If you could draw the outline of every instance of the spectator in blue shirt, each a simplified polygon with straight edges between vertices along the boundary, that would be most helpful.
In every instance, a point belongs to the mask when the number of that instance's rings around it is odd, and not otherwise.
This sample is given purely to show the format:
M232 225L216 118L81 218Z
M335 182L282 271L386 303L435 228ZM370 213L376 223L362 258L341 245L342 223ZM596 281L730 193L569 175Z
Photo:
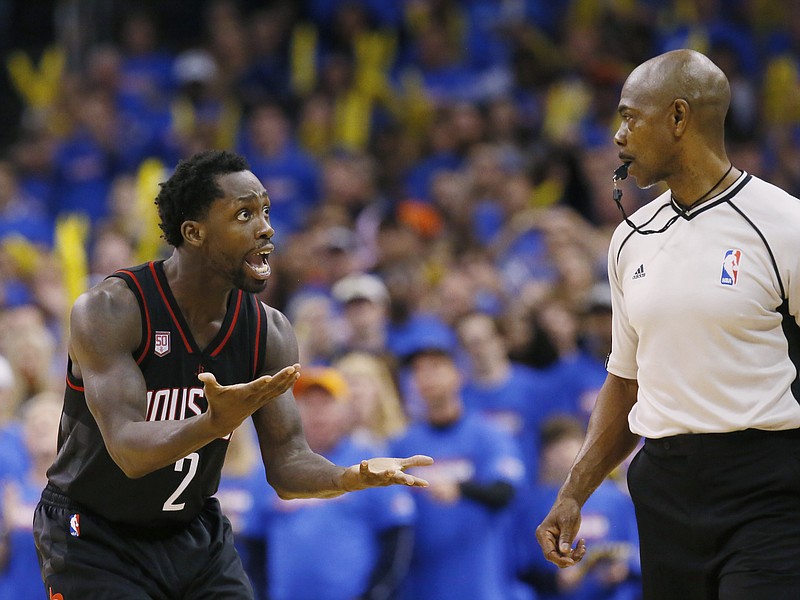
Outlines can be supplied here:
M133 8L123 21L121 33L121 48L122 56L119 86L119 100L122 109L138 114L144 118L167 110L170 96L175 90L176 85L172 72L174 56L164 48L160 47L158 29L154 16L145 9Z
M26 401L21 412L22 436L27 465L24 471L0 481L0 505L2 509L1 520L8 533L8 542L10 549L8 562L0 568L0 598L25 600L43 597L43 586L33 536L33 513L41 495L41 490L46 482L46 471L56 456L56 441L62 406L61 396L53 392L43 392Z
M581 446L585 431L583 422L575 417L559 416L548 420L543 424L540 475L536 484L528 487L519 497L514 506L520 565L520 577L536 589L539 600L638 600L641 596L639 549L634 510L631 499L614 479L606 479L584 506L579 536L586 539L588 551L578 568L561 570L545 559L536 541L535 528L548 511L571 464Z
M544 419L555 414L569 411L570 407L555 378L547 372L512 361L509 357L503 336L495 319L488 314L477 312L462 317L455 327L461 343L469 359L469 375L466 379L462 392L465 405L488 419L515 439L518 444L525 462L527 478L535 479L538 469L539 430Z
M83 213L94 223L101 222L109 213L108 198L114 177L121 172L123 163L122 151L125 147L115 108L110 98L103 91L82 95L78 108L78 124L72 135L64 141L57 152L55 160L55 183L52 190L51 209L54 216L63 213L74 212Z
M558 353L558 359L546 370L555 380L565 395L564 400L565 412L579 416L587 424L599 390L606 378L605 359L589 352L581 345L580 332L580 323L578 314L565 303L557 299L542 303L536 313L536 317L545 333L553 343Z
M283 109L276 103L263 103L253 108L247 120L247 125L239 144L241 152L248 157L252 171L264 184L268 190L272 207L271 216L273 227L285 236L304 226L311 210L318 204L320 197L320 168L314 159L299 148L293 140L291 122Z
M396 487L370 490L329 499L279 500L275 494L268 497L267 516L269 597L273 600L371 600L396 598L395 591L407 573L413 540L414 503L406 489ZM358 462L368 449L350 436L352 414L347 383L338 371L329 367L312 367L304 369L294 389L306 437L312 449L333 461L349 460Z
M436 464L426 473L430 486L420 494L414 494L418 511L413 562L403 596L404 600L509 600L521 597L513 579L506 535L510 505L516 489L524 480L524 467L513 439L478 414L465 409L460 392L461 375L453 358L452 338L433 335L429 332L422 332L406 346L406 356L415 386L425 405L425 419L411 424L406 433L392 443L393 452L411 448L423 449L436 459Z
M265 471L259 455L259 449L252 422L245 422L232 434L222 471L220 484L216 495L225 514L230 521L234 537L234 544L241 559L254 591L254 600L267 600L268 596L265 564L267 559L266 535L264 529L264 522L267 498L264 492Z
M440 110L435 116L431 123L423 152L423 156L412 165L405 177L405 191L408 197L419 200L432 201L432 187L436 175L441 172L456 171L462 167L465 158L458 153L458 140L455 129L453 112L448 110Z
M8 236L19 235L34 244L47 248L52 246L54 224L45 202L28 194L20 185L15 166L10 161L0 161L0 241Z
M23 441L22 428L17 415L20 403L17 392L15 375L11 363L0 353L0 480L12 477L19 477L27 468L28 460Z

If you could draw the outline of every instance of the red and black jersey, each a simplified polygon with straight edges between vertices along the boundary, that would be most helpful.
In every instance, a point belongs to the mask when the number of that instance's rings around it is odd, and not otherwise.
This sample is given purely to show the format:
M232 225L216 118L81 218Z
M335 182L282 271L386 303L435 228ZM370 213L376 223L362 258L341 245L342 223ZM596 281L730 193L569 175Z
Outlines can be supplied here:
M142 371L147 386L146 419L150 421L192 418L208 409L202 385L197 376L200 371L211 371L221 385L252 381L262 369L267 331L265 308L255 295L236 289L230 295L226 314L217 336L203 350L197 346L167 282L161 260L118 271L112 275L125 281L136 297L141 311L142 341L133 356ZM87 406L82 382L71 375L71 362L68 366L64 408L58 439L58 456L48 472L49 481L77 503L111 521L147 527L188 522L200 512L207 498L216 492L228 443L228 439L217 439L175 463L138 479L129 479L109 456L97 424Z

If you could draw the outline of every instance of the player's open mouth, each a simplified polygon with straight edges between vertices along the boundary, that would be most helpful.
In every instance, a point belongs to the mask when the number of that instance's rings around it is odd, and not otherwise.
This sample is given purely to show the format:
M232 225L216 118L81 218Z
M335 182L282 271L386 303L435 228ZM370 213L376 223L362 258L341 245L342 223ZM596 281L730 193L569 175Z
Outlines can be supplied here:
M258 279L267 279L271 273L271 269L268 261L269 255L273 249L271 245L252 253L246 257L245 261L250 268L255 274Z

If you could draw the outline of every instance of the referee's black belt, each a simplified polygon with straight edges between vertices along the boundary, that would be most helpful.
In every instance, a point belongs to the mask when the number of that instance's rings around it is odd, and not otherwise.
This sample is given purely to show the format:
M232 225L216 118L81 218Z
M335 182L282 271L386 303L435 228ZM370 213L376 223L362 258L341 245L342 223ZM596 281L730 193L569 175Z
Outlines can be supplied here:
M693 433L681 434L659 438L645 438L645 447L647 451L657 455L670 456L692 455L697 453L728 454L746 451L747 445L754 443L781 440L793 440L800 443L800 429L774 430L746 429L737 431L718 433Z

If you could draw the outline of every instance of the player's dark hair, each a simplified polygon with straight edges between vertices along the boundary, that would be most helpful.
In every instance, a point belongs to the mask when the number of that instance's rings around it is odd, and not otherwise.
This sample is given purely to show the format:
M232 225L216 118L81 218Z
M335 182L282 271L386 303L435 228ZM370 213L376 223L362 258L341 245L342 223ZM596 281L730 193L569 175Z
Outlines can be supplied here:
M214 200L223 196L223 192L216 181L218 177L225 174L249 170L249 164L245 158L233 152L225 150L211 150L201 152L179 162L174 172L166 182L160 184L161 189L155 200L160 219L160 225L164 239L173 247L180 247L184 242L180 226L187 220L197 220L203 218Z

